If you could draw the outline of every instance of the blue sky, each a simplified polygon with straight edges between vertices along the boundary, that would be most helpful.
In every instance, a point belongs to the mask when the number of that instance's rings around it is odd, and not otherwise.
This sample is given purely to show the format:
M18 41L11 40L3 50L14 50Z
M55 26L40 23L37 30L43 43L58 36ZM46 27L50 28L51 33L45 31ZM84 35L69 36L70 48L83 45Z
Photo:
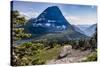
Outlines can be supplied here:
M18 1L14 1L13 4L13 10L18 10L21 14L27 16L25 17L29 19L30 18L35 18L41 13L48 7L53 6L58 6L62 12L64 16L66 19L67 20L72 24L77 25L84 25L82 24L87 25L98 23L97 22L97 7L93 5L78 5L66 4L62 4L50 3L46 3L40 2L42 3L36 2L30 2Z

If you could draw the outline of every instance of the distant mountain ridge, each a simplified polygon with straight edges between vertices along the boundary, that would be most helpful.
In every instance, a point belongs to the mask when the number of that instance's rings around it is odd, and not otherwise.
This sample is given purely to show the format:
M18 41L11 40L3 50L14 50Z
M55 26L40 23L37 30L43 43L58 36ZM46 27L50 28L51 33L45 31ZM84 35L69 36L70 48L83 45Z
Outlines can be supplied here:
M78 32L84 34L86 33L80 29L80 28L75 25L73 25L74 29Z
M81 30L84 31L92 25L88 25L84 24L86 25L74 25L77 27Z
M76 26L74 28L76 28L77 31L81 33L81 32L90 37L92 37L95 32L95 29L97 28L97 24L92 24L92 25L73 25L73 26ZM77 29L78 28L78 30ZM77 27L77 28L76 27ZM80 31L81 30L81 31Z
M85 34L89 36L93 36L96 31L95 31L97 27L97 24L94 24L92 25L86 29L85 30Z

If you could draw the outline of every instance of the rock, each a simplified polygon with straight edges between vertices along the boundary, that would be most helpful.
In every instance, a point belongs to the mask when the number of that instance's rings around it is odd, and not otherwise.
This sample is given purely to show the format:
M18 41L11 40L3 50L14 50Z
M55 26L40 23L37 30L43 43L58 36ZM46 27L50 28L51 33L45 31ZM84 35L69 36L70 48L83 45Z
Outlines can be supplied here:
M70 45L66 45L68 46L64 46L61 51L58 57L58 59L62 58L66 56L71 53L72 49L72 46Z

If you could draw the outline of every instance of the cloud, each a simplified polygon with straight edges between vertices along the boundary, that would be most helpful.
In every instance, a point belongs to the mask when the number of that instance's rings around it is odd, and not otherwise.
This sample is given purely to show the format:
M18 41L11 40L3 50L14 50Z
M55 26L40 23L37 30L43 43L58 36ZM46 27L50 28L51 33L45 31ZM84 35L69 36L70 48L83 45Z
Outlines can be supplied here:
M34 11L29 11L31 12L20 12L20 14L25 16L27 18L25 19L36 18L39 14L39 13Z
M66 20L67 20L72 24L77 25L81 25L85 24L89 25L97 23L97 18L96 17L88 16L82 17L84 16L65 16Z

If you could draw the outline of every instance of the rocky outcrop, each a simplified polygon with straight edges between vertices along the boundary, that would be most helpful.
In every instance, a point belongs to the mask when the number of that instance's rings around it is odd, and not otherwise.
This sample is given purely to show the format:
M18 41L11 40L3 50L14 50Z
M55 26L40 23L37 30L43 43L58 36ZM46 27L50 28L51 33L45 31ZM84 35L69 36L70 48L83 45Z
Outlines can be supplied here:
M66 56L71 53L72 49L72 46L70 45L66 45L68 46L64 46L61 51L58 57L58 59L62 58Z
M90 53L91 55L91 50L82 51L80 50L71 49L71 53L69 55L68 53L66 57L63 57L59 59L53 59L49 61L46 62L47 66L49 64L62 64L71 63L75 63L78 62L76 63L81 62L85 59L86 59L86 58Z

